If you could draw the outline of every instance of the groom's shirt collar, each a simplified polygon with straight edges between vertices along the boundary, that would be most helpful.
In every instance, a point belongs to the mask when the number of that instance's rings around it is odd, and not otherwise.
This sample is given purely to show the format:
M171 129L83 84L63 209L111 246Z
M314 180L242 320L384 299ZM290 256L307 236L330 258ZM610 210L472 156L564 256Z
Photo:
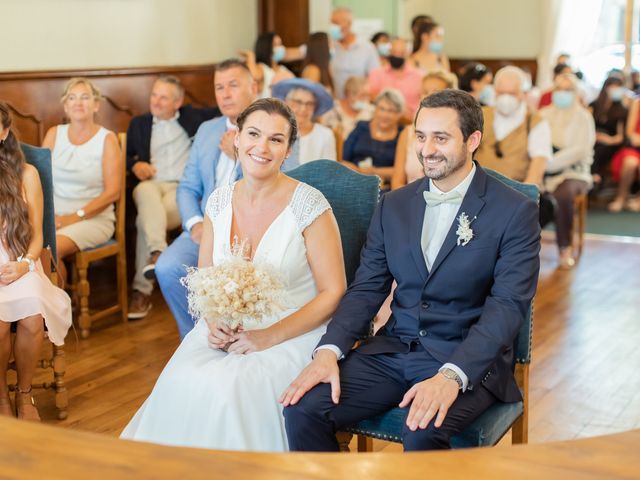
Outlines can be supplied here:
M455 187L450 191L455 191L459 193L463 199L466 194L474 177L477 168L474 162L472 164L472 168L468 175ZM446 192L443 192L437 188L432 179L429 179L429 191L440 194L444 194Z

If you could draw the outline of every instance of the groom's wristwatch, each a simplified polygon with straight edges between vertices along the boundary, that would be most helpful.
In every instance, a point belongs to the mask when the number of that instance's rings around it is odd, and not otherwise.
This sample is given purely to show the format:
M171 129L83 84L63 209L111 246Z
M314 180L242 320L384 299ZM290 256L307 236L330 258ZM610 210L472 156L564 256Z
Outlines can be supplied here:
M463 385L462 379L460 377L453 369L449 368L442 368L439 372L448 379L453 380L457 382L459 388L462 389Z

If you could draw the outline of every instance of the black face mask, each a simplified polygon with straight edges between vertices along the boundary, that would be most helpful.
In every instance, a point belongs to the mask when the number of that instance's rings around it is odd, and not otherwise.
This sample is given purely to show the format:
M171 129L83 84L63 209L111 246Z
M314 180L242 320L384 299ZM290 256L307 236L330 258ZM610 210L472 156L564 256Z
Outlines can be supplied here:
M389 56L388 59L390 66L394 69L398 70L402 68L406 60L402 57L394 56Z

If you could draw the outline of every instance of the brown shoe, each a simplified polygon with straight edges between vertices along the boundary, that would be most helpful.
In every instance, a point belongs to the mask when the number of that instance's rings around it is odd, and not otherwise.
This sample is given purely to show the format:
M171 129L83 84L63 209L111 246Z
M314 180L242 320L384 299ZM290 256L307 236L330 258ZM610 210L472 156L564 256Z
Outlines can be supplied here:
M18 419L37 422L41 421L35 402L31 394L31 388L26 392L24 392L19 389L15 391L15 398L17 415Z
M143 268L142 272L144 277L148 280L155 280L155 265L158 259L162 252L160 251L153 251L149 257L146 264Z
M152 307L150 296L136 290L134 290L130 298L128 312L128 319L134 320L144 318L148 314Z

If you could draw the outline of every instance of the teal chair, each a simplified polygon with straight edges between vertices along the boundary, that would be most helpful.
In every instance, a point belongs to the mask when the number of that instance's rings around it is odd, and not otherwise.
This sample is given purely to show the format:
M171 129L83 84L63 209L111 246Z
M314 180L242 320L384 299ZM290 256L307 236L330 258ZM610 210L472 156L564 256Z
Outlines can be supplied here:
M334 161L328 160L315 160L286 173L290 177L308 184L321 191L331 206L339 227L343 251L347 285L353 280L360 261L360 252L365 241L369 224L378 200L379 190L379 178L375 176L364 175L356 172Z
M51 153L48 149L34 147L23 143L21 147L27 163L33 165L39 173L43 194L43 248L40 259L44 270L49 276L53 283L57 285L57 277L55 272L57 255L56 248L56 236L52 178ZM51 389L55 392L55 402L58 420L67 418L68 395L64 380L66 365L64 347L55 345L47 339L43 346L40 360L38 362L38 367L44 369L50 369L54 372L50 380L32 384L32 388ZM12 359L8 368L15 371L15 363ZM15 390L16 386L13 382L8 388Z
M523 401L511 403L498 402L493 405L479 417L466 429L451 439L451 448L464 448L496 445L507 432L512 428L512 444L528 443L528 409L529 367L531 356L531 346L533 311L532 305L518 335L515 346L516 365L515 370L515 377L523 396ZM360 422L346 429L346 433L358 435L358 451L372 451L372 438L399 443L402 443L402 428L409 409L394 408L383 414ZM484 169L488 174L537 202L539 197L538 188L534 185L521 183L510 179L490 169Z

